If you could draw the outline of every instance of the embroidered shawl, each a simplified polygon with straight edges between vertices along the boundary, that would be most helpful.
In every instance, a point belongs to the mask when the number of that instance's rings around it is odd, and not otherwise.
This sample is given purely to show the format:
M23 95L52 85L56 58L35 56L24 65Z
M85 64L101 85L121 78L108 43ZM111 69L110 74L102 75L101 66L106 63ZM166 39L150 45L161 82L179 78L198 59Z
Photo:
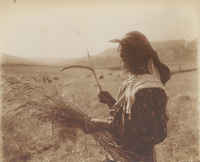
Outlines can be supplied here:
M126 114L131 114L131 108L134 103L135 99L135 94L141 90L141 89L148 88L159 88L164 90L167 95L166 90L164 85L161 81L159 72L153 62L153 59L150 59L147 66L149 73L150 74L146 74L136 75L130 74L128 79L124 81L121 87L120 87L117 99L117 101L113 107L110 109L114 111L114 112L118 110L121 106L126 106L122 108L125 109ZM127 104L124 104L125 103Z

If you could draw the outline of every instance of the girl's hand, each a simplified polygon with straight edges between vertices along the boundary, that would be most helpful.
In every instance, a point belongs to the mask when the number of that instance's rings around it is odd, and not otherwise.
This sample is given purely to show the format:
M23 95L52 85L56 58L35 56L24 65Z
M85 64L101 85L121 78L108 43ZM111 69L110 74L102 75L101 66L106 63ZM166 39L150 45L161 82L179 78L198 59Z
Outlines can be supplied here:
M107 120L96 118L92 118L90 121L90 123L85 125L84 129L83 130L84 132L88 134L88 133L92 133L96 131L103 130L109 130L110 124L111 122Z
M109 92L105 91L98 91L97 94L98 98L101 103L104 103L108 105L110 109L113 105L114 105L116 101L115 100L110 94Z

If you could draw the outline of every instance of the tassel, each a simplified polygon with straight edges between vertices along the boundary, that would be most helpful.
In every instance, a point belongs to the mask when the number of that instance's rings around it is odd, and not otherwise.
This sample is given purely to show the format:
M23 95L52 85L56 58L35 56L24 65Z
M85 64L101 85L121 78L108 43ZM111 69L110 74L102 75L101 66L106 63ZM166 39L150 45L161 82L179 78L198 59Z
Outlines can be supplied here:
M132 116L129 112L127 115L127 120L131 120L132 118Z

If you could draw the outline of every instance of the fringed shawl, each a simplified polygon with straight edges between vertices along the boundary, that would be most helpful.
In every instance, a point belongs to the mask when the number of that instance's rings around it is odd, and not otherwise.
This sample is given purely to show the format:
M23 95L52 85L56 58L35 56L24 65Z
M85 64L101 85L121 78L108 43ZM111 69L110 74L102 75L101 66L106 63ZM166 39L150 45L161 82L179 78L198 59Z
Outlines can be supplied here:
M113 107L112 107L111 111L116 112L120 107L124 106L123 109L125 109L125 113L130 117L131 112L131 108L135 101L135 94L141 90L141 89L150 88L159 88L164 90L166 94L166 90L164 84L161 82L160 75L156 66L154 65L153 60L154 59L150 59L147 66L148 68L149 73L147 74L136 75L130 74L128 79L124 81L121 87L120 87L117 99L117 101Z

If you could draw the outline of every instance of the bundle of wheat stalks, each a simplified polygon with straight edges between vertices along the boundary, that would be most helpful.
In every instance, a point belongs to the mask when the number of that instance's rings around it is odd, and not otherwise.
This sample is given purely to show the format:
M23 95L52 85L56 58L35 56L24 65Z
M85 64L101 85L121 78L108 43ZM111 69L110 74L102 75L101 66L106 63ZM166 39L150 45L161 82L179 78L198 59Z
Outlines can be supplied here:
M57 123L57 126L61 127L61 128L66 126L66 122L71 122L76 123L81 128L83 128L90 124L90 117L86 114L82 112L72 100L66 98L64 94L62 93L63 87L54 86L45 84L44 78L36 76L32 77L18 76L20 77L12 76L3 76L3 81L2 90L3 88L2 98L5 108L4 108L6 116L12 115L16 115L25 112L29 112L30 116L36 116L37 120L41 120L46 122ZM106 131L98 131L91 134L95 140L99 142L108 155L110 155L114 160L119 161L125 161L134 160L134 156L136 159L136 155L132 152L110 133ZM15 105L15 107L8 106L10 105ZM115 143L121 143L120 146Z

